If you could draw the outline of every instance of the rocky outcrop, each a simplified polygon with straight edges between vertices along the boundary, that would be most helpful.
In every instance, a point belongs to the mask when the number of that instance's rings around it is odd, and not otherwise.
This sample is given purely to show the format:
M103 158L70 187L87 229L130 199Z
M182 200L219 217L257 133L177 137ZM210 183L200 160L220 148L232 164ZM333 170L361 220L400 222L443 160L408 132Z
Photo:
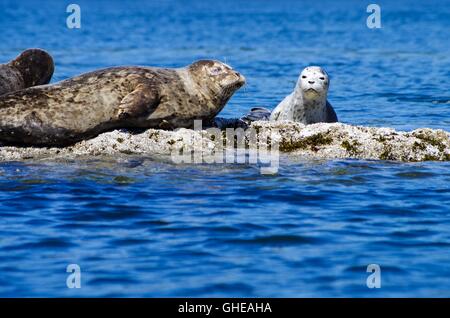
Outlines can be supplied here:
M339 123L330 124L326 123L315 124L306 126L302 124L290 122L256 122L244 133L241 145L252 148L269 145L272 149L295 156L310 156L322 158L349 158L406 161L450 161L450 135L447 131L424 128L408 132L401 132L393 129L355 126ZM176 131L167 131L150 129L144 132L135 134L125 131L116 131L105 133L93 139L81 142L67 148L26 148L5 146L0 148L0 160L7 161L49 159L72 159L80 157L112 156L133 154L144 155L158 155L169 156L182 150L184 153L197 152L207 155L225 148L227 133L207 130L198 131L187 129L180 129ZM233 141L240 138L233 135L230 130L228 148L232 148Z
M329 124L323 123L304 126L296 123L277 123L261 122L254 124L262 134L269 134L272 129L276 129L280 151L301 155L307 155L324 158L348 158L405 161L450 161L450 135L447 131L424 128L415 130L411 132L402 132L389 128L379 128L347 125L340 123Z

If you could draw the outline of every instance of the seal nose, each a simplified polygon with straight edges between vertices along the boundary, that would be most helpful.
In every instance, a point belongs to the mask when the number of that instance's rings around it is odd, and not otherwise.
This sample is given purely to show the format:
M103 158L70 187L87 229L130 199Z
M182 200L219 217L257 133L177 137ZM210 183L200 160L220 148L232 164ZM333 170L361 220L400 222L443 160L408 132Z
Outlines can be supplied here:
M241 74L239 72L235 71L235 75L239 78L240 82L245 83L246 81L245 77Z
M308 81L309 84L314 84L316 82L314 81Z

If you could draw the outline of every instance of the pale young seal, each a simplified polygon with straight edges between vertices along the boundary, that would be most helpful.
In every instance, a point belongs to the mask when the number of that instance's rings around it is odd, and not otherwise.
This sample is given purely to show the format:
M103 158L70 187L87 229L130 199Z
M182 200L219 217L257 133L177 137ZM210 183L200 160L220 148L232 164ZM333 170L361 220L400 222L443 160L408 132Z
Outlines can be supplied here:
M330 123L339 121L332 106L327 100L327 94L329 86L329 78L326 72L322 68L315 66L311 66L304 69L301 73L295 88L294 92L287 96L272 112L268 109L263 107L257 107L253 108L244 116L238 119L230 119L216 118L214 123L216 127L223 129L228 128L248 128L253 121L276 121L287 120L310 124L322 122L326 122Z
M54 71L54 63L52 57L45 51L38 49L28 49L20 54L18 57L6 64L0 64L0 95L34 86L48 84L50 81Z
M81 140L93 137L108 130L123 128L156 128L171 129L181 127L191 128L195 119L210 121L219 113L237 89L244 85L245 78L229 66L218 61L202 60L183 68L173 69L146 67L115 67L92 72L51 85L35 87L0 96L0 143L40 146L62 146L69 145Z
M311 66L305 68L301 73L295 88L294 92L289 95L275 108L271 114L270 119L272 121L289 120L309 124L324 122L330 123L338 121L337 116L332 106L327 100L327 96L329 85L329 78L326 72L321 68L317 66Z

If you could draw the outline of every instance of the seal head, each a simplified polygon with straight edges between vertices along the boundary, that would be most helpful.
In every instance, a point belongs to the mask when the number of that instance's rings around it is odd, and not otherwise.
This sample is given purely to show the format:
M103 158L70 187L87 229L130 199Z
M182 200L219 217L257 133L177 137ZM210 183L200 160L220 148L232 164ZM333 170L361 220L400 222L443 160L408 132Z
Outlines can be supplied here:
M305 100L319 100L326 99L328 91L329 85L329 79L328 75L321 67L315 66L311 66L305 68L301 73L298 80L296 90L297 92L301 92L303 95Z
M234 92L244 85L246 81L244 76L232 69L232 67L219 61L211 60L201 60L192 64L187 68L192 78L197 84L202 92L210 97L213 103L221 106L219 112L232 96Z
M6 64L0 64L0 95L2 95L34 86L48 84L50 81L54 71L54 63L52 57L45 51L38 49L30 49L23 52L15 59Z
M54 70L54 62L51 56L47 52L40 49L28 49L20 54L17 58L10 62L9 65L17 69L21 74L24 81L25 88L35 86L48 84L52 77Z

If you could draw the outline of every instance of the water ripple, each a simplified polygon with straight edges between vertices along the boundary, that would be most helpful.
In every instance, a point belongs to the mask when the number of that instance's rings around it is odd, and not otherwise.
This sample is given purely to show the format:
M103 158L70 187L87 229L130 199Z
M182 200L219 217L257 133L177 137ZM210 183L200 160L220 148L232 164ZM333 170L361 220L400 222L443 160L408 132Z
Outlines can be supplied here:
M79 160L0 163L0 296L51 297L192 296L359 297L450 297L450 252L450 163L418 163L310 159L282 156L278 175L261 177L257 166L228 164L200 165L173 165L170 161L150 156L124 156ZM271 2L230 0L226 1L78 1L89 12L81 30L69 32L64 24L65 4L60 1L2 0L0 63L10 60L21 50L31 46L47 48L54 56L58 66L53 82L99 68L117 65L151 65L179 67L207 57L223 60L247 76L248 84L236 93L221 113L225 117L241 116L254 106L274 107L294 88L300 68L313 64L323 66L331 76L329 99L343 122L357 125L382 126L405 130L428 127L450 131L449 102L450 42L448 38L450 1L433 0L418 2L413 6L401 0L386 4L387 23L376 32L365 26L366 3L327 0L312 2L281 0ZM381 265L383 288L376 290L366 288L367 264ZM67 264L79 264L82 271L82 289L66 289Z

